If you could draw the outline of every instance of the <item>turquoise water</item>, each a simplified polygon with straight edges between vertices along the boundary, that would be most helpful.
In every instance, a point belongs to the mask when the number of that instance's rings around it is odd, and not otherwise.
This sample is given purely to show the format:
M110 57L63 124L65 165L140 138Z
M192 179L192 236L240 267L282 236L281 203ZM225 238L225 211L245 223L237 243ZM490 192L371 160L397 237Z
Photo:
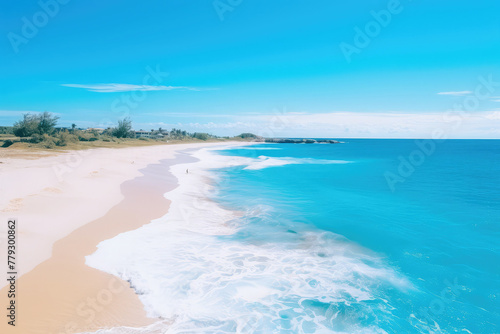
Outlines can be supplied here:
M318 251L308 252L307 282L317 292L306 297L288 287L286 296L280 297L277 319L271 320L275 330L285 333L331 331L348 333L358 331L398 333L500 333L499 291L500 141L488 140L450 140L419 145L413 140L362 140L346 139L343 144L267 144L219 151L218 154L259 159L276 159L290 163L284 165L255 169L239 166L215 170L217 194L214 199L225 207L245 213L238 221L240 228L236 234L219 237L220 248L229 242L295 251L311 234L320 235ZM274 304L246 305L250 312L269 313ZM322 266L313 257L332 260L316 278L312 265ZM252 326L254 332L266 332L265 321L261 319ZM341 267L336 257L339 253L352 260ZM383 274L371 274L372 270L381 270L393 277ZM281 284L286 278L275 277ZM367 296L359 297L359 292L366 292ZM356 294L350 292L349 287L357 290Z

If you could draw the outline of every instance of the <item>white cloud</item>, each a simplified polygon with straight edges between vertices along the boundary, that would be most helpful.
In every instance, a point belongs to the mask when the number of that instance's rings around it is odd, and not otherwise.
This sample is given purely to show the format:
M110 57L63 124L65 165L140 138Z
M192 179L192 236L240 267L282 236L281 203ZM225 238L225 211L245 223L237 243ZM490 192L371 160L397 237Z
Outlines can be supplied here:
M468 95L474 93L471 91L452 91L448 92L440 92L436 94L440 95L444 95L459 96L463 96Z
M174 126L190 131L205 131L220 135L235 135L242 132L251 132L266 137L295 137L340 138L432 138L434 131L443 132L448 138L500 138L500 111L475 112L462 119L459 113L442 112L400 113L396 112L386 113L333 112L327 113L281 113L262 115L235 115L226 120L218 122L209 121L196 123L181 122Z
M37 114L42 112L40 111L24 111L6 110L0 110L0 117L15 117L19 116L20 117L25 114Z
M500 120L500 111L495 111L490 113L485 116L487 119L494 120Z
M122 84L112 83L107 84L91 84L87 85L81 84L62 84L62 86L68 87L85 89L89 91L103 93L123 92L136 91L159 91L182 90L188 90L197 91L202 90L194 87L180 86L166 86L158 85L160 86L144 85Z

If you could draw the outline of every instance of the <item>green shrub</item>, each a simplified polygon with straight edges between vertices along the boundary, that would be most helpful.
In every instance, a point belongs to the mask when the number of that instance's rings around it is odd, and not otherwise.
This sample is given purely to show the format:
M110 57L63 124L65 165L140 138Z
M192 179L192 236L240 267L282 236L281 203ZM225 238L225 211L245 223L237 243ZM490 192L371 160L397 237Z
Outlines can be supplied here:
M90 137L89 135L85 134L82 134L78 135L78 140L81 141L89 141Z
M14 142L12 140L8 139L6 140L5 140L2 146L3 147L7 147L11 146Z
M134 134L132 130L132 123L130 119L131 118L124 118L123 120L119 120L118 122L118 126L117 127L112 129L112 134L114 137L121 138L133 138Z
M239 137L240 137L244 139L248 138L252 138L254 139L258 137L255 134L251 133L243 133L238 136Z
M28 113L23 115L23 119L14 123L13 128L13 132L16 136L21 137L29 137L37 133L38 128L39 120L36 115L33 115Z
M52 134L54 133L54 129L57 124L57 120L60 118L48 112L45 112L37 116L38 120L38 129L39 133L44 134Z
M78 134L78 140L81 141L94 141L99 139L92 133L90 132L84 132L80 131Z
M34 143L39 143L43 141L45 135L37 134L38 133L34 134L33 134L30 139L29 142Z
M209 139L210 135L206 133L194 133L193 136L194 138L202 140L206 140Z
M13 132L16 136L21 137L29 137L35 134L53 134L57 121L60 118L48 112L45 112L40 114L35 115L31 114L24 114L22 119L14 123Z
M44 134L43 136L42 134L43 140L40 142L42 146L48 149L52 149L56 147L56 142L53 137L48 136L50 135Z
M72 134L71 134L67 131L62 131L61 133L60 131L56 138L56 145L59 146L65 146L69 143L72 142L76 142L78 139L78 137Z
M5 126L0 126L0 134L14 134L14 129L13 127Z
M46 134L40 135L42 134L35 134L31 137L30 141L31 143L40 144L44 147L47 148L51 149L55 147L56 145L56 139Z
M52 149L56 147L56 145L55 141L51 138L52 139L42 142L43 147L47 148L48 149Z
M149 139L144 137L139 137L139 140L145 141L149 141Z

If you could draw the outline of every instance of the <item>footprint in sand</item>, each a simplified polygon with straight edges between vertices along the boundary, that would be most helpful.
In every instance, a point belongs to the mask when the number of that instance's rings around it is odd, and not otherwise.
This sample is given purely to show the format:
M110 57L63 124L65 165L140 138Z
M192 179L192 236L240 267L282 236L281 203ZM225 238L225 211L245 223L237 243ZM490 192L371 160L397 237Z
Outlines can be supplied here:
M44 192L55 193L62 193L62 190L58 188L52 187L47 187L43 189Z
M21 209L23 205L23 199L21 198L17 198L10 200L10 201L5 208L0 211L3 212L12 212L19 211L19 209Z

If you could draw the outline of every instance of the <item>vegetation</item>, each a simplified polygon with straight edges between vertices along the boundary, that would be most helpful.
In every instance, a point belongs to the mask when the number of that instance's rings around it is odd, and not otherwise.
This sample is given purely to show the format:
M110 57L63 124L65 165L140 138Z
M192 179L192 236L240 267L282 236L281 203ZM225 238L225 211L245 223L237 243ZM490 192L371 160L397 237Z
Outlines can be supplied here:
M128 118L124 118L123 120L119 120L118 122L118 126L112 130L112 135L118 138L134 138L135 136L134 132L132 130L132 123L130 119Z
M69 128L57 127L58 117L48 112L38 114L26 114L11 127L5 126L0 127L0 146L4 148L9 147L26 147L52 149L57 148L78 149L93 147L135 146L152 145L162 142L190 142L213 140L211 141L226 140L257 140L261 138L251 133L243 133L235 137L219 137L203 132L190 133L184 130L174 128L169 131L163 128L153 129L144 133L145 137L136 138L136 133L133 129L131 119L125 118L117 121L117 126L105 129L78 129L74 122Z
M38 115L28 114L24 114L22 119L14 124L13 129L13 134L19 137L30 137L34 135L45 135L43 134L51 135L54 131L55 126L59 117L55 116L48 112L43 113Z
M200 139L200 140L204 140L204 141L209 139L210 137L210 135L206 133L199 133L195 132L193 135L193 138Z
M62 131L58 133L56 143L57 146L65 146L69 144L70 143L74 143L78 141L78 137L66 130L67 131ZM74 129L71 130L74 131Z
M35 134L37 130L38 126L36 116L29 114L24 114L23 119L15 123L14 122L13 131L14 135L18 136L19 137L29 137Z
M243 133L236 137L240 137L244 139L254 139L258 138L258 136L252 133Z
M40 134L44 134L51 135L54 133L54 129L57 124L58 116L55 116L48 112L45 112L35 117L36 120L37 118L38 123L37 127L38 129L38 133Z
M12 127L4 126L0 126L0 134L14 134L14 128Z

